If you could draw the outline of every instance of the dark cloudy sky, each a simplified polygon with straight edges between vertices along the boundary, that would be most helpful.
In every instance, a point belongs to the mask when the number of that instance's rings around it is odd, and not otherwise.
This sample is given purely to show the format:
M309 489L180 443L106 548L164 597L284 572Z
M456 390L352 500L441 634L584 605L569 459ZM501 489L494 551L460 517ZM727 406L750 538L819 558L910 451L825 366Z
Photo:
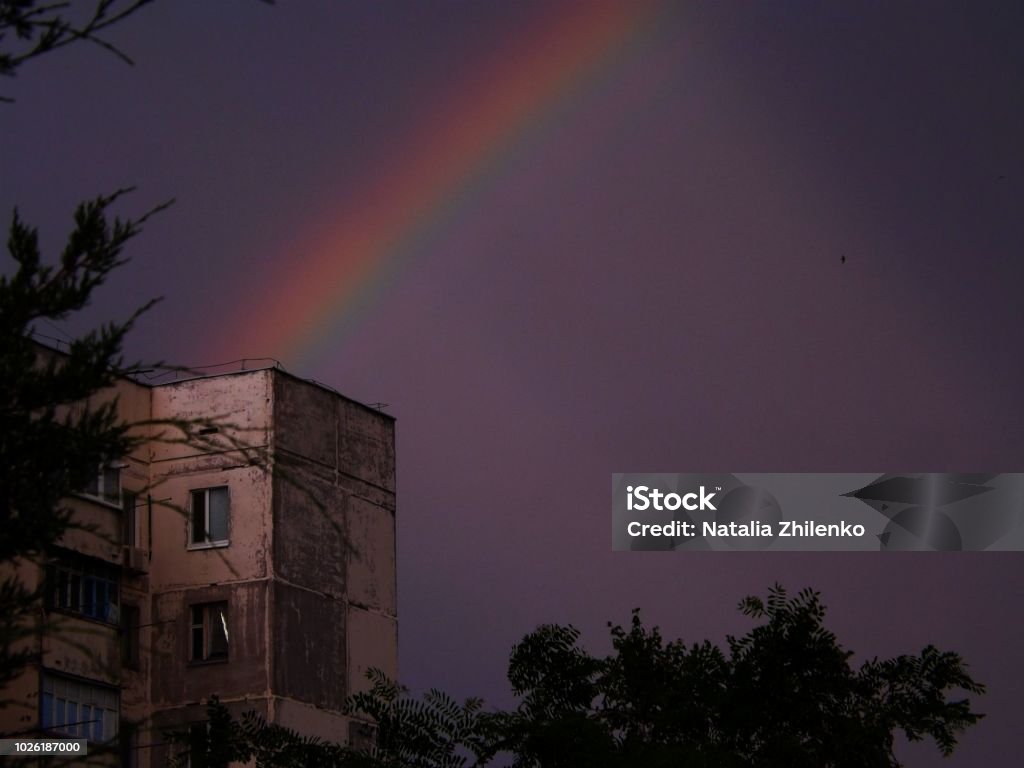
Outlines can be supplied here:
M398 420L400 643L403 681L507 703L503 668L511 645L539 622L574 622L597 650L605 648L605 620L625 621L636 605L668 634L695 640L745 630L735 602L776 582L822 589L836 633L859 657L917 651L928 642L963 653L990 690L980 707L989 713L948 766L1017 766L1024 707L1024 554L611 553L609 477L614 472L1022 470L1024 159L1024 7L1012 2L694 3L651 6L522 2L368 3L158 2L111 35L137 62L132 68L94 48L69 49L33 62L0 90L17 103L0 107L0 211L18 206L55 247L77 200L135 184L125 214L177 198L129 249L133 260L105 287L85 321L122 317L144 298L164 296L130 340L133 355L198 365L264 355L365 402L385 402ZM569 58L587 30L615 12L631 27L582 60L580 73L558 81L561 34ZM475 151L467 121L522 87L526 105ZM363 220L394 228L394 242L367 248L361 263L347 250ZM429 186L445 141L463 130L449 157L466 165L458 179ZM908 752L910 766L932 765L932 750ZM80 319L52 330L55 336L84 328Z

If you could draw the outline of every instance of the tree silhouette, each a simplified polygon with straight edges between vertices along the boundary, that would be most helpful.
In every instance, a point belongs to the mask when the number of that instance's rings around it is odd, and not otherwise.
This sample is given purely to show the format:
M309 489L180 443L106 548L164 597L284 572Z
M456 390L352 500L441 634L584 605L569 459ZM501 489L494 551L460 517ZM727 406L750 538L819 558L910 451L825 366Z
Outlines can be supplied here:
M93 44L113 54L128 64L133 63L127 54L104 37L105 32L155 0L91 0L87 2L38 2L34 0L0 0L0 75L11 77L26 63L43 55L75 43L84 42ZM10 98L0 97L0 101L11 102Z
M140 233L146 221L171 203L161 204L136 217L120 218L111 212L132 189L122 189L81 203L74 212L73 226L57 259L45 259L40 250L38 232L13 211L6 246L15 268L0 278L0 605L0 688L11 682L36 653L22 643L37 631L31 624L42 597L42 586L27 587L19 575L20 564L39 559L71 529L79 526L65 504L66 498L95 480L100 466L123 458L144 442L177 442L254 452L242 441L201 428L231 426L218 421L173 419L126 424L110 389L130 371L158 366L155 362L127 364L122 355L123 344L138 317L156 302L146 302L126 320L107 324L68 343L66 352L50 352L36 342L38 323L52 326L85 308L112 272L125 263L124 248ZM155 0L71 0L67 2L38 2L34 0L0 0L0 75L15 76L25 63L77 42L93 43L131 64L129 57L102 35ZM162 366L167 371L186 369Z
M728 637L725 651L707 641L689 646L678 640L665 642L657 629L646 629L636 611L629 627L611 626L614 654L600 660L578 647L578 633L573 627L545 626L525 638L513 652L508 676L521 703L515 711L502 716L502 749L513 752L516 767L547 768L589 765L611 768L675 766L857 768L900 766L892 748L899 731L912 741L931 736L944 756L952 753L959 733L980 719L966 698L949 698L959 693L981 694L985 689L970 677L960 656L927 646L919 655L869 661L854 669L851 655L824 626L825 610L817 593L806 590L791 598L777 585L764 600L749 596L739 606L745 615L766 620L741 638Z
M516 768L892 768L900 765L893 748L899 732L914 742L930 736L944 756L954 752L957 736L983 716L973 711L967 694L981 695L985 688L970 677L960 656L928 646L921 653L851 665L851 655L824 626L825 610L817 593L806 589L794 597L775 585L766 598L748 597L739 604L742 613L761 622L741 638L728 637L724 649L708 641L687 645L682 640L665 641L657 628L646 628L636 610L628 627L610 625L613 653L600 659L579 646L580 632L572 626L544 625L525 637L512 651L507 675L520 704L509 712L482 712L479 699L460 705L436 690L417 701L402 695L401 689L375 672L373 689L349 699L350 712L374 718L379 728L375 745L367 749L302 742L308 764L368 768L483 768L505 754ZM216 701L211 708L210 746L233 739L243 760L258 755L257 766L292 766L256 749L269 726L239 728ZM301 741L299 736L275 725L270 735L275 746Z
M370 670L369 677L373 685L369 691L356 694L348 700L349 711L371 718L376 723L365 735L370 746L367 751L351 750L351 765L384 766L391 768L464 768L486 764L493 751L493 739L489 725L493 719L482 712L483 699L472 698L460 704L446 694L436 689L429 690L421 700L409 699L405 690L376 670Z
M208 768L225 768L231 762L252 762L259 768L473 768L486 765L493 756L497 733L492 728L498 723L494 715L482 713L482 699L470 699L461 704L442 692L432 688L421 700L410 698L404 689L373 668L367 674L373 685L370 690L350 696L347 703L348 711L373 720L374 725L359 725L361 746L342 746L303 736L292 730L266 721L253 710L244 714L237 722L215 696L207 706L207 721L187 730L166 733L168 741L178 746L178 755L171 760L171 768L202 765Z
M75 213L74 227L55 267L42 263L37 232L14 213L7 246L17 268L11 276L0 276L0 532L0 564L40 556L75 523L61 500L87 485L103 462L127 455L140 440L118 416L116 400L90 401L135 365L126 364L120 351L135 319L153 303L147 303L124 322L108 324L71 342L67 354L46 355L32 337L34 324L41 320L59 321L87 306L92 294L123 261L122 252L127 242L138 234L147 218L163 206L134 219L109 218L108 210L124 191L80 205ZM17 641L32 629L24 621L40 596L37 590L27 589L13 572L0 583L0 686L8 682L28 658L28 651L17 649Z

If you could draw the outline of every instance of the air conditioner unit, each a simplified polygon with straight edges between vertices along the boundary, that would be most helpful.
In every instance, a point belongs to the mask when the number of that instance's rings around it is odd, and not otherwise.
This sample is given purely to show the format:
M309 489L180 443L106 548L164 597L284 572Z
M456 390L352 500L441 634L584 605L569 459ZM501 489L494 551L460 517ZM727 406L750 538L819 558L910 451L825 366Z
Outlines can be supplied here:
M148 571L148 556L146 550L139 547L125 546L123 549L123 564L126 569L138 573L143 573Z

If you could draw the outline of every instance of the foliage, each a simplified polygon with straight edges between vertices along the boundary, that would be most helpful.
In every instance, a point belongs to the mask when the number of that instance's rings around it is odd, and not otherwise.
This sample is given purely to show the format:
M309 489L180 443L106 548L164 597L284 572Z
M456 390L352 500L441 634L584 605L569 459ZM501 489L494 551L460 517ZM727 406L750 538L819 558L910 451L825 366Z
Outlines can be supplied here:
M74 213L74 226L54 267L44 263L37 232L14 211L6 244L14 266L0 274L0 584L0 691L40 652L38 629L43 586L22 583L19 565L44 557L69 529L87 527L73 519L63 500L95 481L101 466L122 459L143 442L187 445L203 451L237 451L252 464L266 462L266 454L239 435L245 431L219 417L151 420L128 424L122 420L111 388L121 377L144 366L125 362L121 348L138 317L155 302L149 301L123 322L110 323L70 342L67 352L57 353L39 346L33 339L38 322L51 326L84 308L113 271L124 263L123 248L139 233L147 219L168 205L161 205L136 218L121 219L110 211L129 190L123 189L81 204ZM111 29L155 0L0 0L0 75L14 77L26 63L77 42L93 44L131 65L131 58L105 36ZM64 637L73 647L82 647L74 638ZM162 366L165 371L187 370ZM96 751L113 748L103 744Z
M214 768L226 767L230 762L252 763L258 768L325 768L338 765L356 765L344 761L346 751L342 748L313 738L301 736L280 726L268 723L254 711L246 712L238 722L232 718L227 708L214 695L207 705L207 722L194 724L189 730L174 731L167 734L168 741L176 747L168 764L169 768L201 767Z
M578 633L572 627L541 627L514 650L508 675L522 703L504 718L503 748L515 756L514 766L529 768L591 765L612 768L674 766L861 768L900 765L893 752L895 734L901 731L912 741L931 735L944 755L953 752L957 734L980 719L958 692L980 694L985 689L969 676L960 656L927 647L919 655L869 661L854 670L849 653L823 625L825 611L818 594L805 589L792 599L777 585L764 600L750 596L739 604L744 614L766 621L741 638L728 637L727 653L707 641L688 646L681 641L664 641L657 628L646 629L636 611L629 627L611 626L614 654L604 659L594 658L577 646Z
M487 764L492 752L488 717L482 713L483 700L472 698L461 704L437 689L430 689L420 701L407 697L407 691L386 678L379 670L370 670L368 676L373 686L369 691L356 694L349 699L348 710L363 717L369 717L376 725L376 737L370 739L370 747L362 764L392 768L476 768Z
M440 691L430 690L420 702L407 696L406 691L374 668L367 673L372 685L371 690L348 697L348 712L358 717L356 745L347 747L304 736L281 726L268 723L254 711L247 712L237 721L232 718L226 706L215 697L207 704L208 721L196 728L166 734L168 740L179 747L179 756L172 760L172 768L185 765L226 766L229 761L244 762L254 761L256 768L479 768L488 764L494 737L487 725L488 717L482 713L482 700L472 698L461 705Z
M128 369L121 354L123 342L139 314L153 303L147 304L124 323L110 323L71 342L67 355L52 355L40 361L40 347L32 338L33 324L42 319L58 321L87 306L90 296L123 261L120 253L151 213L134 220L108 219L107 211L122 192L80 205L75 214L75 225L56 267L42 265L37 231L26 226L15 211L7 247L18 268L11 277L0 276L0 520L5 535L0 542L0 560L37 553L57 539L69 523L68 513L61 508L60 500L95 476L102 459L125 456L134 445L127 426L119 421L114 401L89 404L89 398L114 384Z
M35 0L0 0L0 75L13 76L24 63L48 53L76 42L88 42L104 49L130 64L131 60L126 54L102 36L112 27L155 0L95 0L86 3L62 2L47 2L39 3Z
M511 652L508 677L520 704L511 712L482 712L479 699L460 705L435 689L416 702L376 671L371 690L350 698L351 711L378 723L376 744L362 751L319 744L307 745L309 765L373 768L475 768L489 764L504 752L518 768L891 768L899 765L893 751L897 732L913 741L931 736L944 756L953 752L958 734L981 719L963 694L982 694L985 688L970 677L960 656L928 646L919 654L851 666L851 655L824 626L825 610L817 593L806 590L792 598L778 585L763 599L751 596L740 603L742 613L762 622L741 638L728 637L725 650L707 641L689 645L679 640L665 641L657 628L646 628L636 610L628 627L610 625L613 653L601 659L580 648L577 628L546 624L524 638ZM252 719L237 727L220 711L217 718L247 743L257 744L270 727L252 730ZM297 735L276 727L271 732L275 743L301 741ZM265 754L258 766L292 766Z
M121 353L124 340L139 315L153 303L146 304L126 321L106 325L71 342L67 355L45 354L31 336L35 324L41 320L58 321L86 307L94 290L123 262L122 251L156 209L136 219L109 218L109 209L127 189L80 205L75 213L74 227L55 267L42 263L37 232L14 213L7 246L16 268L11 276L0 276L0 532L0 563L42 555L74 522L60 500L95 478L102 462L125 456L137 442L119 419L115 400L89 400L112 385L128 368ZM9 680L27 659L27 651L13 651L12 646L28 629L24 619L38 595L11 575L0 586L0 685Z

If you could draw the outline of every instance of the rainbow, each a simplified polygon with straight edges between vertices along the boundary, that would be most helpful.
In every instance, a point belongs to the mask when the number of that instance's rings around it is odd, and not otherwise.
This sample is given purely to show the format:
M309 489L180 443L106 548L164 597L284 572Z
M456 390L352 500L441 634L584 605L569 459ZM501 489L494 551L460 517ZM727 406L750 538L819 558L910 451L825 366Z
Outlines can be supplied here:
M479 182L500 170L521 141L567 100L598 81L654 27L656 5L638 0L605 1L585 0L579 3L556 4L494 56L489 66L461 87L454 88L450 99L409 129L408 140L391 153L390 162L363 185L359 199L337 206L326 206L322 216L325 226L301 248L303 256L263 282L274 289L265 299L248 304L258 309L240 313L218 341L222 353L230 346L239 354L270 354L294 363L308 364L316 349L342 335L423 243L452 219Z

